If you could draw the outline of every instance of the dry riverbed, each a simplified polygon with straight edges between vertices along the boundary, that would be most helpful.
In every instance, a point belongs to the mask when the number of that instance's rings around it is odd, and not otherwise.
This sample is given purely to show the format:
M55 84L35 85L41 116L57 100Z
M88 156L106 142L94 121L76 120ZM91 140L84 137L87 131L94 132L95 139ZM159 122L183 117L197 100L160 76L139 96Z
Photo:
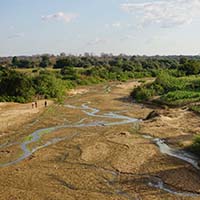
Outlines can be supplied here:
M166 139L175 147L186 142L190 141L193 134L199 132L199 126L200 118L194 114L184 109L161 109L151 108L131 102L128 96L131 90L139 84L138 80L126 83L111 83L107 85L100 85L88 87L87 89L82 88L76 91L72 91L64 104L80 107L83 103L91 107L99 109L98 116L89 116L81 110L54 104L44 111L31 115L31 119L27 121L23 119L20 124L15 124L16 129L12 128L10 134L2 135L0 145L8 142L17 144L9 146L5 148L0 148L0 163L8 162L21 154L18 143L26 140L32 140L28 135L41 128L52 127L60 125L81 124L88 124L101 121L101 123L94 126L60 128L52 132L43 136L40 141L30 144L28 148L32 149L53 139L53 138L66 137L66 139L52 145L40 149L27 158L13 165L0 168L0 199L5 200L20 199L27 200L36 199L41 200L45 199L52 200L56 199L79 200L130 200L134 199L145 200L159 200L161 199L172 200L200 199L200 196L192 197L181 195L182 193L187 192L194 194L200 193L200 178L199 171L187 163L180 160L161 153L158 148L150 139L146 139L142 137L143 134ZM154 109L159 113L159 116L151 120L137 123L131 123L119 125L105 126L103 121L107 120L109 123L120 121L119 119L105 119L99 116L101 115L112 112L125 116L143 119ZM179 194L173 194L168 191L153 187L150 183L157 181L160 178L170 191L175 191ZM0 114L10 109L6 106L0 110ZM20 121L23 116L18 114L15 119ZM19 106L27 106L27 110L32 110L26 105ZM5 130L7 134L10 130Z
M15 103L0 103L0 137L4 136L8 132L14 130L19 130L21 125L25 124L30 121L37 117L38 114L41 114L42 111L44 111L44 100L41 100L37 101L37 108L32 108L32 103L23 104ZM50 105L54 102L48 100L48 105Z

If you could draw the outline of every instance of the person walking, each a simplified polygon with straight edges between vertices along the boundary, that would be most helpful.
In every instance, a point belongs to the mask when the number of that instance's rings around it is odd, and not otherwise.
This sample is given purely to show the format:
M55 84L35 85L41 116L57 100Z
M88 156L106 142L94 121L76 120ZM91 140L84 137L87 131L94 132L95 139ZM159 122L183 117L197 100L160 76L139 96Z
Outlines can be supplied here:
M37 108L37 101L35 101L35 108Z
M47 107L47 101L44 102L45 107Z

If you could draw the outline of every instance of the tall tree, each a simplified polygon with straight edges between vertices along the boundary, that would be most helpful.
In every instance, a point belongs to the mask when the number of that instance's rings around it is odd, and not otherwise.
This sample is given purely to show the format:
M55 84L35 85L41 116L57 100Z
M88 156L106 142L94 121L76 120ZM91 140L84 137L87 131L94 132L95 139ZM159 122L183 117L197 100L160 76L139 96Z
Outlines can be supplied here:
M50 56L44 55L43 54L42 59L39 66L43 68L44 68L48 67L51 63L49 57Z
M19 63L18 59L15 55L12 59L12 65L15 67L17 67Z

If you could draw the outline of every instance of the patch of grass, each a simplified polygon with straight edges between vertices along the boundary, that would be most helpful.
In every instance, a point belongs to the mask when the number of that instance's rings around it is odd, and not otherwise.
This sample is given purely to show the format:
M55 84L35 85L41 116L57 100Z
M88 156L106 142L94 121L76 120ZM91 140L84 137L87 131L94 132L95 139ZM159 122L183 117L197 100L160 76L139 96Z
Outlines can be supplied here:
M34 136L30 135L26 137L25 137L24 141L30 141L34 138L32 137Z
M189 110L193 111L198 114L200 114L200 105L193 105L195 106L191 106L190 105Z
M196 99L200 98L200 92L188 91L174 91L172 92L168 92L167 94L163 95L161 99L165 100L166 101L174 101L182 99Z
M173 92L168 92L168 93L161 96L160 100L163 102L165 102L165 104L170 105L175 105L180 106L195 102L199 101L200 99L200 92L192 91L171 91Z

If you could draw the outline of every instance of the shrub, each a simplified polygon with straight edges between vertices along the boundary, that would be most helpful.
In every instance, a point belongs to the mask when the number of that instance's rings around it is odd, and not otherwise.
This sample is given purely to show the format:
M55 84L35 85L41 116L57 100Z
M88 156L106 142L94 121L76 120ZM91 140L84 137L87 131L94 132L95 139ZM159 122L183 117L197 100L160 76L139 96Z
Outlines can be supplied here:
M57 77L53 74L47 74L43 73L45 74L40 74L40 75L34 78L34 86L37 94L42 95L40 96L45 96L47 98L55 98L62 99L65 93L65 82L63 80L56 78Z
M171 76L166 72L161 72L153 83L147 85L143 85L133 90L132 94L130 95L138 101L145 101L149 99L153 96L160 96L160 100L157 100L158 103L177 106L185 105L189 103L195 102L200 100L200 91L199 93L200 85L200 77L198 76L183 77L179 78Z
M200 100L200 92L186 91L172 91L174 92L170 92L162 96L161 99L165 101L174 101L182 99L194 99L199 98Z
M150 89L148 89L144 87L138 87L136 88L135 88L131 94L132 98L139 102L148 100L154 95L154 91Z
M12 71L6 71L1 75L0 84L1 85L0 90L0 94L4 100L5 98L6 100L7 101L11 101L24 102L31 101L31 100L35 93L35 91L33 87L33 83L31 78L22 73L14 71L10 70Z

